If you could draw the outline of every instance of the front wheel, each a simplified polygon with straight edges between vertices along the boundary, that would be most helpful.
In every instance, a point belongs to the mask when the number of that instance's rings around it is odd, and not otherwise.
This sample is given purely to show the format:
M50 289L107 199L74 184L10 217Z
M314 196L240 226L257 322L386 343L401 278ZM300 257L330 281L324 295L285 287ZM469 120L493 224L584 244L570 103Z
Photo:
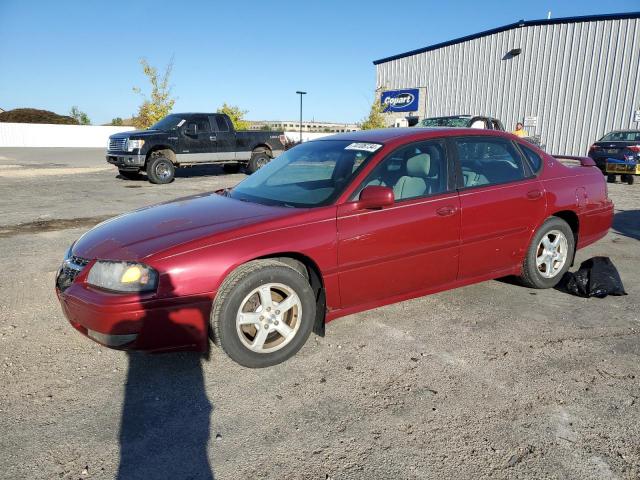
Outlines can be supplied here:
M165 157L160 156L149 159L146 170L148 179L151 183L158 184L167 184L174 180L175 172L175 168L172 162Z
M607 177L607 182L610 183L615 183L616 181L616 175L614 174L608 174Z
M239 364L252 368L258 368L270 366L283 362L299 351L306 341L313 327L315 316L315 297L313 291L306 278L297 270L286 264L273 260L256 260L240 266L225 279L215 298L210 319L210 331L216 344L222 347L226 354Z
M525 286L538 289L551 288L557 285L572 263L575 247L574 235L568 224L563 220L557 217L551 217L545 221L535 234L526 254L522 270L521 280Z

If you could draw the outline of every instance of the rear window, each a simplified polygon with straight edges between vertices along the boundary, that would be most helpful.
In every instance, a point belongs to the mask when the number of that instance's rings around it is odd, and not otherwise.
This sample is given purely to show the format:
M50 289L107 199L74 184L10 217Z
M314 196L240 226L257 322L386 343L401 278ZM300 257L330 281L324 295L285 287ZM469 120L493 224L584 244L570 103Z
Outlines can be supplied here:
M601 141L613 141L636 142L640 142L640 131L621 131L619 132L611 132L606 135L599 140Z

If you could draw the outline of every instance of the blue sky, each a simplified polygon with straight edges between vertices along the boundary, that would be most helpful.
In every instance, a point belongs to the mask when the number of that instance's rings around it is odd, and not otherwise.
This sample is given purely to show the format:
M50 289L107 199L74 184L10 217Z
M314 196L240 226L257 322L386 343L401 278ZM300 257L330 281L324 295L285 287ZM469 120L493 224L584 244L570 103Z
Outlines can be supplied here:
M367 113L376 87L373 60L517 21L544 18L551 9L553 17L639 11L638 1L529 1L364 1L212 1L187 0L159 1L80 1L0 0L0 107L6 110L19 107L45 108L65 115L74 104L87 113L94 123L107 123L115 116L127 117L135 113L141 98L132 92L132 86L147 87L137 60L145 56L151 64L162 67L174 56L173 91L177 99L174 111L213 111L225 101L248 110L248 119L294 119L298 117L298 98L294 91L301 89L310 92L304 99L304 119L351 122L361 120Z

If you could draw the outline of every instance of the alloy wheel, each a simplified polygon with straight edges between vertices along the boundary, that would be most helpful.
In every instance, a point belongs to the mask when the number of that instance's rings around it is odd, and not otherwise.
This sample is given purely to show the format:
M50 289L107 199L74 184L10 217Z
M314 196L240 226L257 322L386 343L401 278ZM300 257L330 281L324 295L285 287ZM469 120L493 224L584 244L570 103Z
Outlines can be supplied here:
M302 315L302 302L294 290L286 285L278 283L267 283L256 288L247 295L242 302L236 316L236 331L243 345L250 350L259 353L269 353L279 350L293 340L300 327Z

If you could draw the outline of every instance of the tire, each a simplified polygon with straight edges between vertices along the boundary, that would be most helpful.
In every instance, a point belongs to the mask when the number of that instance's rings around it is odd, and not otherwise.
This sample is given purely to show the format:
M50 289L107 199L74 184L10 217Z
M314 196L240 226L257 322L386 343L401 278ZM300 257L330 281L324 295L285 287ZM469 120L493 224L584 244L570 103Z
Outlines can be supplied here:
M522 269L521 280L524 285L530 288L542 289L555 287L572 264L575 251L575 240L573 232L565 221L557 217L549 217L536 232L527 251ZM549 246L556 242L558 247L548 248L543 244L545 237ZM539 265L538 261L544 262Z
M167 184L174 180L175 172L175 168L172 162L166 157L159 156L151 158L148 160L146 169L149 182L156 184Z
M210 321L210 334L215 344L221 347L230 358L241 365L251 368L262 368L278 364L295 355L305 343L313 328L316 312L315 295L307 279L297 270L286 264L273 260L255 260L242 265L232 272L223 282L214 301ZM282 312L278 308L278 304L288 300L295 305ZM262 295L257 291L266 287L268 294ZM245 325L239 324L240 318L244 319ZM285 329L287 336L280 332Z
M628 185L633 185L635 181L635 179L634 175L627 174L625 180Z
M616 181L616 175L614 174L607 174L607 182L610 183L615 183Z
M124 179L128 180L132 180L139 179L140 175L139 170L134 171L130 171L124 170L119 169L119 175Z
M260 150L258 151L254 151L250 160L247 166L247 170L250 175L254 173L261 168L271 161L271 157L266 150Z
M229 163L223 165L223 170L227 173L231 174L236 173L238 173L240 169L240 164L238 163Z

